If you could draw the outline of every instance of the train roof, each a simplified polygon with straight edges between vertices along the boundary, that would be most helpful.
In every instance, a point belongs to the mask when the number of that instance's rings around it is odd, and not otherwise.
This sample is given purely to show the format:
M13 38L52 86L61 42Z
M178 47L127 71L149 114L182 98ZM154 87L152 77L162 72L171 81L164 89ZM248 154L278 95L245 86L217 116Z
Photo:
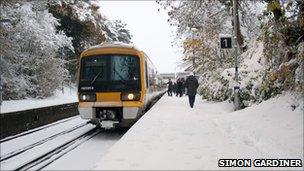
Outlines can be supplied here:
M134 44L130 44L119 42L104 42L98 45L92 46L81 53L89 52L88 51L100 49L115 48L122 48L135 50L140 52L144 54L145 57L151 64L156 70L158 73L158 70L154 64L148 56L144 51L140 50L133 45Z
M110 48L120 48L133 49L139 51L140 51L140 50L136 48L133 44L129 44L120 42L104 42L100 44L99 45L93 46L87 49L86 51L97 49Z

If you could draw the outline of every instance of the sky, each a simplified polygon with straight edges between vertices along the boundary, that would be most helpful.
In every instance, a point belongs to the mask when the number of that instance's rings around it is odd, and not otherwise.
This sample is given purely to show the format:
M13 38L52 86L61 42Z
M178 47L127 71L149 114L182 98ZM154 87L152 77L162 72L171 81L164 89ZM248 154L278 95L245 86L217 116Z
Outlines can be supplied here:
M172 73L177 72L182 70L178 67L178 63L180 63L182 54L181 50L176 47L171 45L174 40L174 27L170 26L167 21L168 17L167 13L163 9L157 10L162 7L154 1L140 1L136 0L130 1L114 1L104 0L99 2L101 7L100 9L102 13L111 19L120 19L126 23L128 28L133 36L132 39L134 45L138 48L142 50L147 54L154 64L160 73Z

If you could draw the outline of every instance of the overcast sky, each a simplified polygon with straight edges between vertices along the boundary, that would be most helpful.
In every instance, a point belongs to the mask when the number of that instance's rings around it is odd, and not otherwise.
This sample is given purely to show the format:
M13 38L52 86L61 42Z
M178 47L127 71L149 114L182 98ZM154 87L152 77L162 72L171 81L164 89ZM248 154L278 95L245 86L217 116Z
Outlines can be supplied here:
M152 1L111 1L108 0L104 1L100 1L101 12L111 19L120 19L127 23L127 27L131 32L133 36L132 40L135 46L147 53L147 54L159 71L159 72L164 73L179 71L181 70L177 67L181 57L181 51L176 46L172 47L172 43L171 43L174 39L174 28L169 25L167 21L168 17L165 11L162 8L159 13L158 9L160 6L156 2Z

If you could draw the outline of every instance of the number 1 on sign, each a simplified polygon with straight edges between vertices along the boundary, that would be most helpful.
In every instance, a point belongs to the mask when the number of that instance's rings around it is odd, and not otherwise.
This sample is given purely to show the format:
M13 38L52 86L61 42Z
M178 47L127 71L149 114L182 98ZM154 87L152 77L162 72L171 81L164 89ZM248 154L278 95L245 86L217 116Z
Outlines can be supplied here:
M224 39L223 41L224 43L224 47L228 47L228 39Z
M231 37L221 37L220 40L220 45L222 49L231 49L232 48L231 43Z

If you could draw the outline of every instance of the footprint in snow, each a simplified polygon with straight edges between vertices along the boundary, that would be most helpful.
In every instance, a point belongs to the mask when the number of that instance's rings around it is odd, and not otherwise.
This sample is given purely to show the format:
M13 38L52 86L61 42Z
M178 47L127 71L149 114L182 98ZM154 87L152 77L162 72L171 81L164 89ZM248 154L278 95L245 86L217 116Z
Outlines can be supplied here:
M171 142L175 140L175 138L169 138L169 142Z
M194 158L197 159L201 159L203 157L200 155L194 155Z
M254 142L255 142L253 137L249 136L245 136L244 138L243 136L243 141L246 145L250 146L254 146Z
M216 119L215 118L212 122L213 125L217 127L219 124L218 125L218 120Z
M193 136L195 134L187 132L183 134L186 136Z
M140 165L137 163L131 163L130 165L133 167L138 167Z
M123 158L117 158L116 161L121 162L125 161L125 159Z

